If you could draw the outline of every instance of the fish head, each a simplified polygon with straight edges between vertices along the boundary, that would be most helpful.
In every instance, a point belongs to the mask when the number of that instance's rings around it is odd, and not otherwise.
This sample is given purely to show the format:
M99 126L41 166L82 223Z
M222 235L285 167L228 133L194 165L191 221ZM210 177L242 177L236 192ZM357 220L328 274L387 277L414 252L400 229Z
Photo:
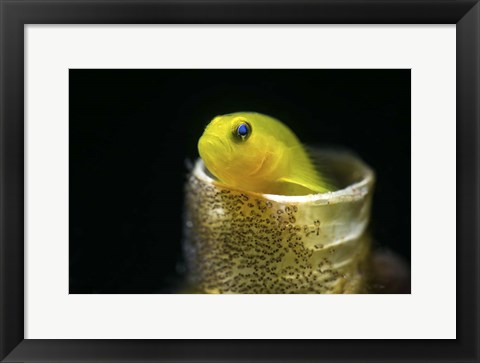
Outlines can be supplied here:
M263 123L258 119L257 114L241 112L215 117L207 126L199 140L198 145L199 154L208 170L220 180L226 183L238 186L247 186L255 184L258 180L265 180L279 162L279 153L275 152L275 142L266 130Z

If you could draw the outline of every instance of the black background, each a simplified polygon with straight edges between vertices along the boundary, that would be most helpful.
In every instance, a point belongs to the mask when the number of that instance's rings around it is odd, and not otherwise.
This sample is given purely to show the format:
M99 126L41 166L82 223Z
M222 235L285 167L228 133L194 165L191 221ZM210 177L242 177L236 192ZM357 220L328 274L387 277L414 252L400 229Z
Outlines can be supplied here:
M276 117L291 127L305 144L321 146L342 146L355 150L377 173L377 182L374 197L371 225L376 248L390 248L410 263L410 191L411 163L410 70L69 70L70 110L70 293L162 293L177 292L182 280L182 228L183 188L187 173L186 160L193 161L198 155L196 144L206 124L216 115L240 111L256 111Z

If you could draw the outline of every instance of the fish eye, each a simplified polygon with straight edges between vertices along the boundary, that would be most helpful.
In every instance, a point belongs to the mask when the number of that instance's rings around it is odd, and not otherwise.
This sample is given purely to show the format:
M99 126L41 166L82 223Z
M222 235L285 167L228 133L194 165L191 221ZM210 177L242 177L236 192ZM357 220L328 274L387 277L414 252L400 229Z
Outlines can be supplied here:
M251 132L251 128L249 124L245 123L241 123L237 126L236 130L236 134L243 140L244 140L249 136Z
M246 136L248 133L248 126L246 124L243 124L239 125L237 129L237 134L238 132L239 136Z

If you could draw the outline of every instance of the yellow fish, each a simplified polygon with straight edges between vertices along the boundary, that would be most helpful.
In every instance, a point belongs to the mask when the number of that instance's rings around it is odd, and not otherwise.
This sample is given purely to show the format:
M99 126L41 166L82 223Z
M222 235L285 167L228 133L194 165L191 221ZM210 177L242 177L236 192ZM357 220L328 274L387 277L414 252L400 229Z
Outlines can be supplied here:
M286 125L272 117L263 114L250 112L237 112L216 117L208 124L198 142L199 153L207 169L221 182L238 189L267 194L300 195L329 192L332 188L315 167L305 149L296 136Z

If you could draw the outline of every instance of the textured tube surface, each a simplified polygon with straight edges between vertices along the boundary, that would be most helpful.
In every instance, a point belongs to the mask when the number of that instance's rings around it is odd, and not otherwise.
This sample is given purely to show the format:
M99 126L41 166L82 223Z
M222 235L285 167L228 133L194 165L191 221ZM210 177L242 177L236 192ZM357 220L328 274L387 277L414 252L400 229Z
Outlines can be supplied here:
M206 170L202 161L198 159L190 175L186 186L184 248L187 262L189 282L198 293L365 293L365 287L370 247L370 239L367 231L374 183L374 172L354 154L342 151L313 150L312 157L320 159L339 183L340 189L334 192L299 196L287 196L252 193L232 188L218 182Z

